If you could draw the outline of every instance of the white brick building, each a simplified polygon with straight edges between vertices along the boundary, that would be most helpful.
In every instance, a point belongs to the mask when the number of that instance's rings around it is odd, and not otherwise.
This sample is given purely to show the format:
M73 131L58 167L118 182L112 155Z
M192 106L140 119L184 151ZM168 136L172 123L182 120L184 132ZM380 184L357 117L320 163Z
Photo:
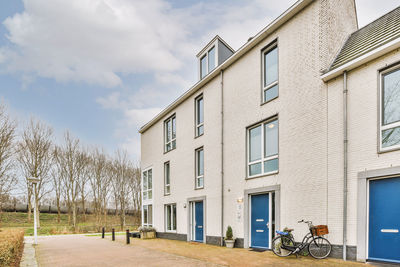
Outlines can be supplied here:
M316 224L328 224L330 232L328 238L334 246L331 256L342 257L343 244L347 246L347 258L363 261L369 259L400 260L395 257L381 256L374 246L380 246L380 235L375 238L372 226L379 222L368 223L376 212L369 203L369 180L376 178L400 176L400 136L397 119L400 115L400 99L394 92L400 93L400 89L385 88L380 81L382 75L388 79L390 86L400 81L400 67L395 64L400 61L400 35L399 8L358 31L354 0L300 0L235 52L217 35L198 55L200 81L153 119L141 128L141 164L143 175L143 224L155 226L159 237L222 244L227 225L232 225L237 247L269 247L275 231L287 226L295 229L295 239L301 239L308 229L296 221L303 219L311 220ZM400 228L400 213L391 214L387 216L395 219L387 235L399 244L393 248L400 255L400 237L396 236L395 230ZM381 92L393 93L390 104L379 102ZM392 133L381 149L381 130ZM390 118L381 125L381 114L390 111ZM396 178L381 180L393 182L392 189L398 185Z

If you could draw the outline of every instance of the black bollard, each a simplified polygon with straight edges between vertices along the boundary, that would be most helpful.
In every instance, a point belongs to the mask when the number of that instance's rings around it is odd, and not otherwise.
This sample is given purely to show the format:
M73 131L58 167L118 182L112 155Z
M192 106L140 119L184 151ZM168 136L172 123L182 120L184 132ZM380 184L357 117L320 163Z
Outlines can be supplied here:
M129 229L127 229L126 232L126 243L129 244L130 244L130 236Z
M116 229L112 228L112 241L115 241L115 230Z
M105 227L102 227L102 239L104 239L105 235Z

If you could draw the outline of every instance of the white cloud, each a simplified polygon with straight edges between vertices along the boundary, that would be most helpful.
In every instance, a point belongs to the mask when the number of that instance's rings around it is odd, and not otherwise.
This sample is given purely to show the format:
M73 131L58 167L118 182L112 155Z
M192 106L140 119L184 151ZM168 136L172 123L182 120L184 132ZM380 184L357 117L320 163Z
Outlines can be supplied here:
M99 84L103 86L113 86L120 85L122 81L118 73L139 73L151 71L176 71L182 64L180 58L173 52L176 48L188 44L184 41L188 33L182 25L181 16L174 16L175 11L165 2L161 0L134 1L123 0L25 0L24 4L25 8L24 12L7 18L3 23L8 32L8 38L15 48L1 54L2 62L6 60L8 71L15 71L32 72L39 76L53 78L59 81L73 81Z

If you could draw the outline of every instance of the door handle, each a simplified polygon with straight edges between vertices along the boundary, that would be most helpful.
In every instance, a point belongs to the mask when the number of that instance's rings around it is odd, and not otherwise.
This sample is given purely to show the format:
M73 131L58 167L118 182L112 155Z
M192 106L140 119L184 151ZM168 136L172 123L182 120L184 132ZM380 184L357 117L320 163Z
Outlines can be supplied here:
M269 222L266 224L267 228L269 228Z

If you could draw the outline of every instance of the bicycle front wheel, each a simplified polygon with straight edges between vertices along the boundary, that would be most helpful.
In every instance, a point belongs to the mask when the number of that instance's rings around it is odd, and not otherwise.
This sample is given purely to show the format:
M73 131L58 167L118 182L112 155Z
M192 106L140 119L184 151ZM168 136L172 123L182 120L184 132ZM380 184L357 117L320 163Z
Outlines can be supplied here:
M272 244L272 249L275 255L279 256L280 257L286 257L292 254L292 251L285 249L281 246L284 245L294 247L294 243L292 239L286 236L280 235L273 239Z
M308 248L309 254L313 257L317 259L323 259L329 256L330 253L332 248L330 243L326 238L322 237L315 237L309 244Z

